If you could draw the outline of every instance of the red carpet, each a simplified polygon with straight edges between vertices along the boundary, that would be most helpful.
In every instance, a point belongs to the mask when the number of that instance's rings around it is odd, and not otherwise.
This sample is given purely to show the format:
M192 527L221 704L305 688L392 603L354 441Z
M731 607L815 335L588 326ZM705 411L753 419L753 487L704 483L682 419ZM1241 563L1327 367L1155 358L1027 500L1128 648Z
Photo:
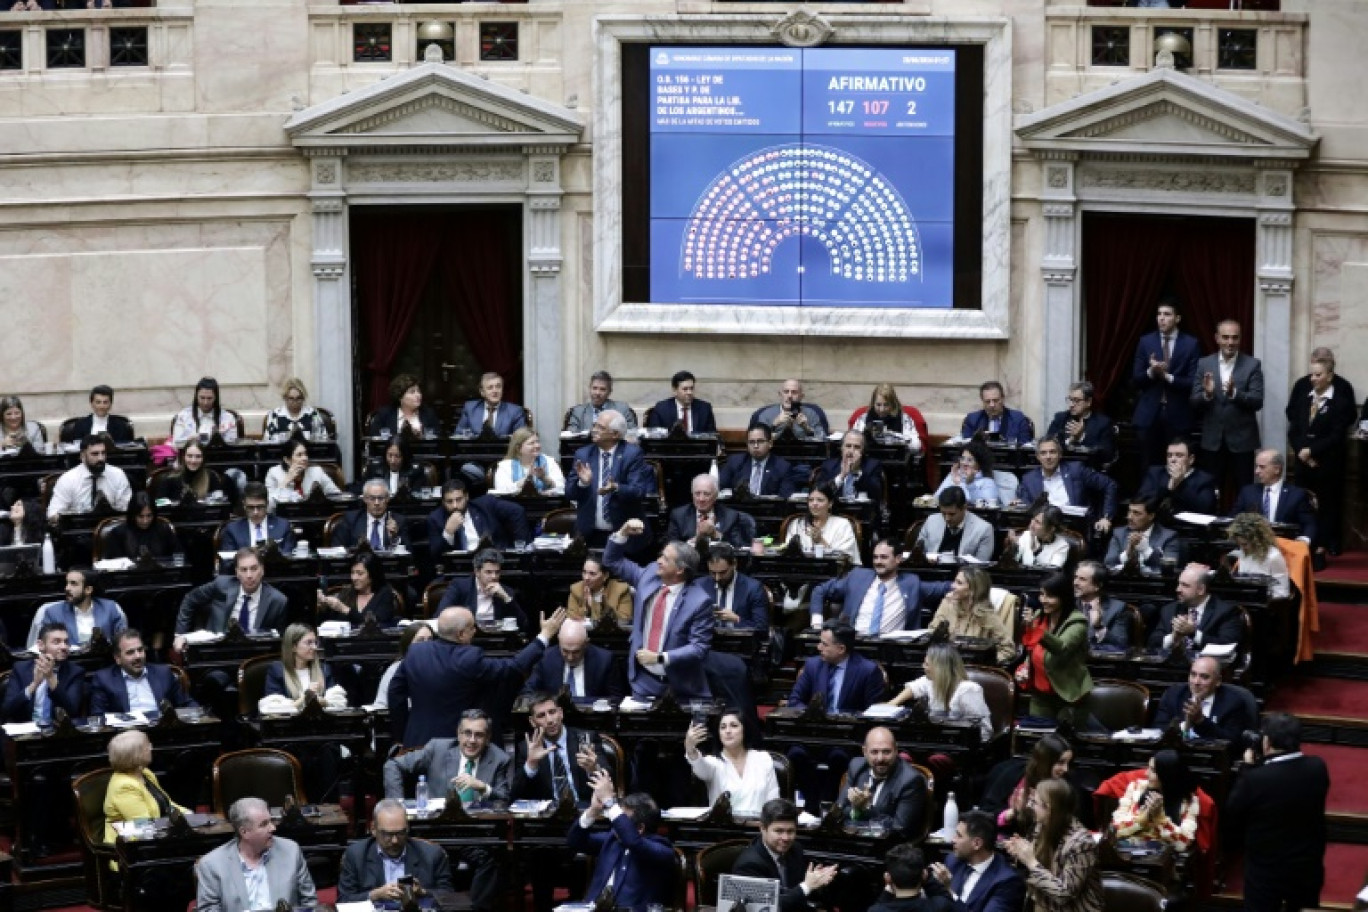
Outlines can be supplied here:
M1330 558L1326 570L1316 574L1317 582L1368 584L1368 551L1348 551L1336 558Z
M1278 681L1273 695L1267 704L1266 709L1283 711L1301 715L1315 715L1332 716L1356 719L1368 722L1368 682L1290 676Z
M1361 748L1309 743L1303 745L1303 750L1306 754L1323 758L1329 769L1331 786L1327 802L1327 811L1339 813L1368 814L1368 777L1361 775L1368 757L1368 753Z
M1320 630L1314 637L1317 652L1352 653L1368 655L1368 606L1321 601L1319 605Z
M1324 859L1325 879L1321 897L1321 906L1333 903L1352 908L1357 893L1363 886L1365 871L1368 871L1368 846L1337 843L1330 843L1327 847ZM1242 863L1235 863L1226 870L1226 888L1223 894L1242 895L1242 884L1243 870Z

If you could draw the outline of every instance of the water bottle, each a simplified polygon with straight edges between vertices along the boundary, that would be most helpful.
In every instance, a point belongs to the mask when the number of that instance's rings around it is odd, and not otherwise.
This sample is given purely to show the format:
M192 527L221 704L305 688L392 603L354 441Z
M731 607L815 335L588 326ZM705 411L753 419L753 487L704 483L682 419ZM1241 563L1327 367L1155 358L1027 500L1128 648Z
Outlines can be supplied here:
M420 812L427 810L428 800L428 785L425 775L420 775L417 784L415 793L416 803L416 809Z
M41 555L42 563L42 571L45 575L56 574L55 548L50 534L46 534L44 538Z
M944 808L943 825L943 832L946 834L947 838L955 833L959 819L959 811L954 792L948 792Z

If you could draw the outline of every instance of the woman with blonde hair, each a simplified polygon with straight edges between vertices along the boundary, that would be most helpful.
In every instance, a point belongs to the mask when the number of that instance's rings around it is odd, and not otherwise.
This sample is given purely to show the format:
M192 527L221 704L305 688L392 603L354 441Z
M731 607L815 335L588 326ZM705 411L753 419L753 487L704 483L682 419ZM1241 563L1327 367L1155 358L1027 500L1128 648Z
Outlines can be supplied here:
M327 423L323 414L307 403L308 391L302 380L296 377L289 377L281 383L280 391L284 404L273 409L267 416L264 436L266 440L287 439L297 435L311 439L328 434Z
M550 459L543 453L539 435L531 428L523 427L514 431L511 436L505 458L498 463L494 476L492 494L516 494L522 490L526 480L530 478L537 493L546 496L559 496L564 493L565 481L562 471L556 460Z
M1238 572L1245 574L1269 575L1273 581L1272 598L1287 598L1290 594L1290 577L1285 557L1277 546L1274 532L1267 519L1257 513L1242 513L1234 518L1227 533L1238 547L1227 555L1238 563Z
M1036 786L1030 803L1037 821L1033 840L1014 835L1006 844L1006 851L1025 871L1028 896L1037 912L1103 912L1104 901L1097 842L1074 815L1074 791L1066 781L1050 778Z
M921 451L922 443L913 418L901 404L894 387L891 383L880 383L873 389L868 409L852 417L849 429L863 433L870 425L882 425L885 433L890 433L904 440L912 451Z
M1000 664L1009 661L1016 652L1011 633L1006 627L990 599L991 577L983 568L972 566L960 568L952 583L950 592L944 597L931 622L931 628L935 629L943 622L947 623L951 637L968 637L986 639L996 646L996 659Z
M981 685L969 679L959 650L951 643L938 642L930 646L924 660L924 675L906 684L903 690L890 700L891 705L900 705L913 700L925 698L931 711L978 721L983 743L990 741L994 733L990 710L987 705Z
M107 786L103 810L105 818L104 842L113 843L117 835L115 824L121 822L168 817L173 808L187 814L187 809L175 803L161 787L156 776L149 768L152 757L152 746L145 732L134 730L115 735L108 744L109 763L113 771Z
M41 424L27 419L24 407L20 397L11 395L0 397L0 446L11 448L21 447L26 443L31 443L36 447L46 443L46 432Z
M281 661L271 665L267 672L264 692L265 696L278 695L288 696L299 708L304 705L306 692L313 691L321 701L327 691L334 686L330 665L321 661L317 634L312 626L296 623L286 629L281 641Z

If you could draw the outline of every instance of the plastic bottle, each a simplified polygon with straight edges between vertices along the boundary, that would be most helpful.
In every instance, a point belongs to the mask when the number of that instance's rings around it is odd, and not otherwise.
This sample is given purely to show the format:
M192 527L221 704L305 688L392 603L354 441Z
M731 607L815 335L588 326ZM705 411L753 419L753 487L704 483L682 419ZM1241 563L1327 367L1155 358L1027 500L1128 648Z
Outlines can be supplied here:
M41 553L42 565L42 572L45 574L56 574L55 548L50 535L45 535Z
M415 792L416 804L417 811L426 811L428 803L428 785L425 775L420 775L418 781Z
M948 792L944 808L943 825L943 831L947 838L955 833L959 820L959 810L954 792Z

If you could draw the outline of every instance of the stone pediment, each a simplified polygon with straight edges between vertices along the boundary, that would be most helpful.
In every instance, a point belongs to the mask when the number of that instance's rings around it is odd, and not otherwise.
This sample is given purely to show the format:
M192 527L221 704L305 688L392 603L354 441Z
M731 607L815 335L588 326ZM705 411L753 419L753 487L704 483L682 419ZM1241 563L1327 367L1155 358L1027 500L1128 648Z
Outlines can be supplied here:
M1168 68L1157 69L1018 119L1016 133L1025 147L1035 151L1069 152L1086 156L1113 154L1161 156L1195 156L1216 158L1298 160L1308 158L1319 138L1307 125L1253 103L1202 80Z
M303 148L329 148L379 151L402 148L408 150L451 145L488 147L565 146L578 141L584 124L575 113L564 107L517 91L446 64L428 63L294 114L284 126L295 146Z

